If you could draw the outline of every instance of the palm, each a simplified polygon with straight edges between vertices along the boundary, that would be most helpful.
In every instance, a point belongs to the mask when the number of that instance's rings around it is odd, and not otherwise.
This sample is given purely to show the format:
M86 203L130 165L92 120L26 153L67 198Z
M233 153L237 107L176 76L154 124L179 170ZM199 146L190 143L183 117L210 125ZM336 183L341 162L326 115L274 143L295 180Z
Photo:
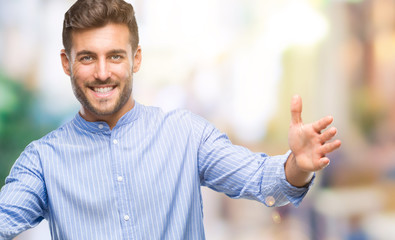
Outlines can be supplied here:
M332 142L326 142L331 140L336 133L336 129L334 127L327 129L325 128L333 122L333 118L329 116L310 124L303 124L301 117L302 105L301 99L299 96L295 96L292 101L291 107L292 119L290 126L288 138L290 148L295 157L297 166L304 171L317 171L329 164L329 160L325 155L340 147L340 141L336 140Z

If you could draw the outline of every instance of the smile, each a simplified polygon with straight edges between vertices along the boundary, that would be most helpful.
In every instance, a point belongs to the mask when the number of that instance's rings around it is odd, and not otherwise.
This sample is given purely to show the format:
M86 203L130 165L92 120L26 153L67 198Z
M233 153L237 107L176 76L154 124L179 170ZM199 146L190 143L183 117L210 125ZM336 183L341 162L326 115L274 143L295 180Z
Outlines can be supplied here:
M98 87L92 87L90 88L95 96L99 98L106 98L110 96L114 93L114 91L116 88L116 86L110 86L106 85L108 86Z
M114 89L114 87L96 87L92 89L97 93L107 93Z

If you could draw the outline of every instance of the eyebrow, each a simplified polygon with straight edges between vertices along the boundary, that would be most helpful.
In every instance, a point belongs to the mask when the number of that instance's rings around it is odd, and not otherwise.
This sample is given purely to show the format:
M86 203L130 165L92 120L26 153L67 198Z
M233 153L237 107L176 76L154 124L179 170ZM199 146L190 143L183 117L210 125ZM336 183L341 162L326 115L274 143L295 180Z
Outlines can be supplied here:
M81 50L83 51L80 51L76 53L76 57L78 57L82 55L95 55L95 53L91 51L85 50Z
M112 50L108 52L107 51L107 55L116 54L127 54L126 50L120 49L115 49L113 50ZM76 56L79 57L77 56L86 55L95 55L97 54L93 52L88 50L82 50L78 52L77 52Z
M110 51L106 54L127 54L126 50L120 49L115 49Z

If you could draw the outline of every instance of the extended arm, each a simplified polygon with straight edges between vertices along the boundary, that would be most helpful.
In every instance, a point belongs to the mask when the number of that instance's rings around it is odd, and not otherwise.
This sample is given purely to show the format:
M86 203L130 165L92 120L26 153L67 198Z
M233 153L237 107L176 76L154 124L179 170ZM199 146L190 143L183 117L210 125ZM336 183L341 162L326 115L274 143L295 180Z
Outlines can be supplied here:
M303 124L301 117L302 107L302 99L297 95L293 97L291 104L291 112L292 118L289 131L288 139L290 148L292 152L289 156L285 166L285 172L288 182L293 185L299 187L304 186L309 183L315 171L318 171L326 167L330 161L325 155L340 147L341 143L340 139L329 142L336 134L337 130L333 127L326 129L333 122L333 117L328 116L310 124Z
M46 195L45 186L42 175L42 170L38 160L37 155L32 146L30 144L17 160L12 169L10 175L6 178L6 183L1 190L0 195L0 239L11 239L21 232L37 225L43 218L46 207Z
M293 186L287 182L284 170L284 165L290 153L282 155L274 156L269 156L263 153L255 153L244 147L232 144L226 135L222 133L211 124L197 116L192 115L193 120L191 125L195 126L196 134L201 136L200 146L198 152L199 173L201 184L219 192L222 192L232 198L244 198L256 200L270 206L281 206L290 202L297 207L307 192L310 185L300 188Z

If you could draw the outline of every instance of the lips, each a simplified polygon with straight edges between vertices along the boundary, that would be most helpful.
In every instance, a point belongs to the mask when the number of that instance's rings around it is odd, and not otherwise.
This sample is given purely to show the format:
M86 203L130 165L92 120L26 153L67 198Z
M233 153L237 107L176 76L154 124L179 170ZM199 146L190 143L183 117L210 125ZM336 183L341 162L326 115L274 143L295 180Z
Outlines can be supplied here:
M95 96L99 98L102 98L111 96L115 91L116 86L97 86L95 87L90 87L90 88Z

